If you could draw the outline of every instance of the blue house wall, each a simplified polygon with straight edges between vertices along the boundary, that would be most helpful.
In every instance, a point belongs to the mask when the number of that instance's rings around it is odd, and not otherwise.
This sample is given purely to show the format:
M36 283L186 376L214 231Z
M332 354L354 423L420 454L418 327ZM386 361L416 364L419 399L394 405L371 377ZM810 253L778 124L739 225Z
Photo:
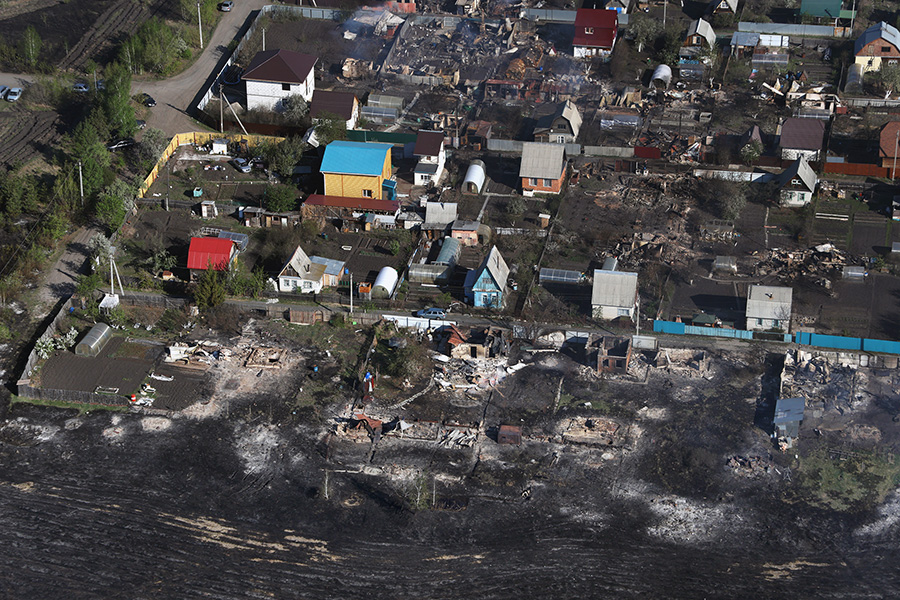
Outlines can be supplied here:
M499 287L490 274L485 266L481 271L472 287L473 303L474 307L491 308L501 308L503 300L503 291Z

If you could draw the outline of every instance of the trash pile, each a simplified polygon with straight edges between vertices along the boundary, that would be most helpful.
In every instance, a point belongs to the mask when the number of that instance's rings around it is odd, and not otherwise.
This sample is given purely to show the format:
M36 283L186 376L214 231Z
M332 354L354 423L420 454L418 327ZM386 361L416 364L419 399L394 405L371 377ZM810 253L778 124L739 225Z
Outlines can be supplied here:
M749 456L742 456L736 455L728 458L726 465L735 473L740 476L750 478L758 478L771 472L774 468L770 457L764 457L755 455Z
M862 263L830 243L820 245L803 250L787 250L779 248L775 248L755 254L757 258L755 269L755 276L777 275L786 282L793 281L803 278L810 279L827 290L832 290L832 280L841 278L843 267Z
M449 358L444 355L436 354L434 380L443 390L477 389L486 390L495 386L509 375L527 366L524 362L507 367L507 357L474 360L470 359L457 359Z

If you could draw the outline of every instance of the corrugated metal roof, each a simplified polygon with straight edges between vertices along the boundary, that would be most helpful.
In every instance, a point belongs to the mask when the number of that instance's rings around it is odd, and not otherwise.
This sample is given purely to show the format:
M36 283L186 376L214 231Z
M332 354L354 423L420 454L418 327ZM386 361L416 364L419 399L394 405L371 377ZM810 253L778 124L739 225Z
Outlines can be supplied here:
M371 198L362 198L335 196L330 196L314 194L305 199L304 204L314 206L324 206L349 209L361 211L372 211L390 213L394 213L398 210L400 205L399 201L393 200L382 200Z
M694 35L699 35L705 39L710 47L715 46L716 36L709 22L708 22L703 19L700 19L690 22L687 33L687 37L690 37Z
M738 31L733 34L731 42L731 46L740 47L756 47L760 41L760 34L751 32L742 32Z
M308 273L311 263L310 259L303 249L299 245L283 267L279 274L279 278L287 273L288 268L292 269L293 273L288 273L291 275L303 278Z
M340 140L331 142L326 148L320 169L321 173L332 173L377 176L381 174L384 167L385 157L389 155L391 148L390 144L345 141Z
M802 421L804 416L805 403L805 399L801 397L799 398L780 398L776 401L776 405L774 423L778 424L791 422Z
M438 156L444 141L444 133L439 131L418 131L414 151L414 156Z
M839 18L842 6L842 0L801 0L800 15L809 15L818 17Z
M791 183L794 178L799 178L810 192L815 192L817 181L817 176L804 157L798 157L779 177L779 187L782 188Z
M335 259L331 259L318 256L312 256L310 259L310 263L324 265L325 269L324 273L331 276L341 276L344 270L345 262Z
M868 27L856 41L854 47L855 54L859 55L862 50L869 44L874 41L881 39L893 45L895 48L900 49L900 33L898 29L883 21Z
M309 112L311 119L320 118L328 114L335 115L345 120L353 119L354 109L357 104L355 93L347 92L315 90L311 102Z
M787 118L782 127L780 146L789 149L812 150L818 151L822 149L825 129L825 123L819 119L803 118Z
M638 274L633 272L626 272L595 270L592 292L592 305L625 308L632 308L635 304L638 282Z
M508 279L509 269L498 248L493 246L481 266L480 270L487 269L487 270L501 291L505 288Z
M575 32L573 40L573 46L602 48L611 49L615 42L618 25L618 13L614 10L581 8L577 10L575 21ZM592 34L586 32L592 30Z
M249 80L296 84L304 82L317 61L316 57L287 50L280 49L258 52L254 57L243 75L243 80Z
M523 146L519 177L557 179L562 175L565 164L565 147L560 144L531 142L525 142Z
M458 203L431 202L427 202L423 228L444 227L452 223L457 219L458 213Z
M572 131L572 135L577 138L582 124L582 118L576 106L569 100L558 104L553 113L540 118L537 122L535 128L535 134L551 129L554 121L559 118L564 118L569 124Z
M792 288L760 285L752 285L749 290L746 311L747 319L789 320L791 314L792 302Z
M208 237L201 238L193 237L190 242L187 269L206 270L211 264L213 269L218 271L226 269L231 258L235 242L229 239Z
M456 220L451 225L451 231L477 231L480 225L480 223L476 221Z

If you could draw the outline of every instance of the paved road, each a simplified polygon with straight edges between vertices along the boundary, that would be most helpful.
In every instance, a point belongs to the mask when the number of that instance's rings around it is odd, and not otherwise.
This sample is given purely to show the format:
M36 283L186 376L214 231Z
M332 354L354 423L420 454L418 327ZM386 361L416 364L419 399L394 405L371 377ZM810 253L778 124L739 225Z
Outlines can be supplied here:
M150 109L151 114L147 120L148 126L160 129L171 136L177 133L198 130L198 125L188 114L188 108L204 83L226 53L229 42L235 39L250 13L272 2L264 0L238 0L230 13L222 13L223 17L210 40L204 40L204 50L194 64L183 72L166 80L134 80L132 84L132 94L144 92L150 94L157 102L156 107Z

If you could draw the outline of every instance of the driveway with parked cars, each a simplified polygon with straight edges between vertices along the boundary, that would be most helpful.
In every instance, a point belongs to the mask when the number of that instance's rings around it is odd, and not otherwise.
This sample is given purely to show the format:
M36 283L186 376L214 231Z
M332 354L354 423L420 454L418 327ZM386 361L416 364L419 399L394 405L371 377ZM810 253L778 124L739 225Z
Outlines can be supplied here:
M236 38L240 29L252 11L261 9L265 4L272 4L271 0L235 0L231 10L222 13L220 22L210 40L205 40L204 50L193 65L183 72L166 80L132 80L132 95L146 93L155 99L157 104L150 110L146 120L148 126L160 129L169 135L196 130L198 126L189 115L189 108L200 88L227 53L227 47L230 41Z

